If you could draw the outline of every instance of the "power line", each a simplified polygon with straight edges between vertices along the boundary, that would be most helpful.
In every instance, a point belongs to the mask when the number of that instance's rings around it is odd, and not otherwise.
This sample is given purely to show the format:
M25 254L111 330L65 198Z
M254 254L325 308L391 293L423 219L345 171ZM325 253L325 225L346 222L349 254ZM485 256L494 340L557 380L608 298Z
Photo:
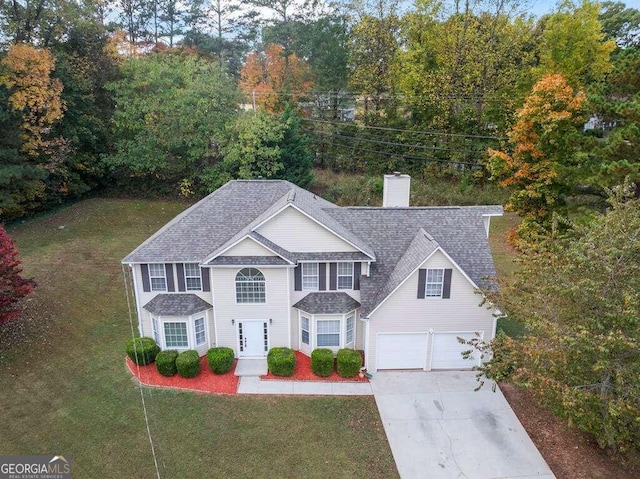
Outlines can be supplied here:
M316 130L305 130L305 132L313 135L334 138L350 140L361 142L390 146L400 147L408 149L417 149L433 151L438 151L475 154L482 153L482 151L476 150L467 150L433 146L419 145L409 145L402 143L391 142L358 137L345 135L333 134L315 131Z
M367 125L353 125L359 128L363 128L377 130L422 134L436 136L445 136L480 139L504 140L508 140L508 137L500 136L467 134L455 133L450 133L434 131L410 130L396 128ZM348 122L333 122L325 120L319 120L307 118L301 118L304 121L344 126Z
M373 153L388 156L395 156L407 160L416 160L426 162L430 162L451 164L469 166L477 167L479 166L483 166L482 163L474 162L467 162L452 160L420 157L416 156L370 149L358 146L346 145L329 141L319 140L311 138L311 141L317 144L326 144L332 146L340 147L354 151L359 151Z

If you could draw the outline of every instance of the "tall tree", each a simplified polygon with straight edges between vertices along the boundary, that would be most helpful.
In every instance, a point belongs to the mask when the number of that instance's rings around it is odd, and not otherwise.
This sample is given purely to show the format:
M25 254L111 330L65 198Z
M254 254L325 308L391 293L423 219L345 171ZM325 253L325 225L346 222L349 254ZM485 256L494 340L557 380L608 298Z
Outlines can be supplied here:
M511 189L511 194L507 206L510 210L518 212L522 220L518 230L520 240L531 241L550 232L554 212L562 211L566 194L570 191L578 161L579 139L583 121L581 114L587 99L582 92L576 93L561 75L546 75L538 81L517 115L517 121L508 136L514 153L491 150L488 168L494 180L498 180L502 186Z
M309 67L305 61L292 54L287 58L284 54L284 46L272 44L266 47L264 53L254 52L250 53L242 70L239 86L251 101L263 107L270 112L282 111L286 103L295 101L303 96L311 89L313 84L311 80Z
M620 48L626 48L632 46L640 46L640 10L633 8L629 8L622 2L605 1L601 3L601 12L599 18L602 25L602 29L608 38L614 39Z
M233 118L240 98L231 80L219 63L193 55L169 50L165 53L152 54L144 57L130 59L122 66L121 79L109 85L109 89L113 91L116 107L113 119L113 152L104 158L104 166L109 168L117 181L134 188L149 187L156 190L178 189L180 184L193 185L186 189L197 189L199 172L205 166L216 159L216 149L224 130L225 124Z
M547 19L544 28L540 50L540 64L534 70L538 78L544 74L555 73L564 75L569 83L578 87L584 87L603 78L611 70L610 55L615 48L615 40L606 40L599 18L600 8L598 4L589 0L585 0L578 6L570 0L565 0L559 5L559 10Z
M498 338L493 345L494 360L483 371L491 378L509 380L525 388L557 414L578 428L591 434L601 447L622 451L637 451L640 440L640 383L637 378L640 373L640 251L640 200L628 198L628 189L619 187L611 201L611 207L606 214L596 216L589 225L575 225L572 238L556 239L538 250L523 256L516 281L504 286L499 294L489 293L490 299L511 317L527 326L527 335L520 339Z
M18 258L18 250L13 241L1 224L0 227L0 326L21 316L21 310L16 307L19 300L31 293L36 284L32 279L26 279L21 276L22 270L20 266L21 262Z

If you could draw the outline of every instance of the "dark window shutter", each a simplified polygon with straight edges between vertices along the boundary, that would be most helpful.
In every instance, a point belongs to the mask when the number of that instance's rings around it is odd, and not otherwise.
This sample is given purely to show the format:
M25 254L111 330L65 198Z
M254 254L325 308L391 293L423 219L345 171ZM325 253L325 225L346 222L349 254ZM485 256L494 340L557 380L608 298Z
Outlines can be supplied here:
M326 290L326 263L319 263L318 267L319 269L319 290L324 291Z
M182 292L186 291L185 284L184 267L183 263L177 263L176 265L177 271L177 275L178 291Z
M333 290L337 290L337 263L329 263L330 281L329 280L330 285L329 289L333 291Z
M208 268L201 268L201 272L202 290L206 292L212 291L211 290L210 281L209 270Z
M426 276L426 269L419 269L418 285L417 296L418 299L423 299L425 298Z
M171 264L165 264L166 277L167 285L167 291L170 292L174 292L175 290L174 280L173 269L173 265Z
M353 272L354 270L353 289L355 290L360 290L360 285L361 267L362 263L360 262L356 262L354 263Z
M149 269L147 264L141 264L140 266L141 270L143 287L143 291L146 292L150 292L151 289L150 286Z
M302 289L302 266L303 265L299 264L295 267L294 272L294 287L295 291L301 291Z
M443 287L442 298L445 299L449 299L450 297L451 285L452 269L445 269L444 272L444 278Z

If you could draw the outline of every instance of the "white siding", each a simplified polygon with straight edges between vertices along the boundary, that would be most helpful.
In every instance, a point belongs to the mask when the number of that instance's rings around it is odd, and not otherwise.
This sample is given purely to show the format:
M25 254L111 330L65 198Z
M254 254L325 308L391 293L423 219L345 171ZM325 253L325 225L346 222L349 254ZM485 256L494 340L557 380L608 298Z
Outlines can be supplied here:
M437 252L419 268L452 268L451 299L431 298L417 299L418 271L414 272L405 283L401 286L370 316L369 349L366 359L368 368L373 371L376 366L376 335L381 332L419 332L423 333L436 332L478 331L483 333L485 340L492 339L494 320L491 310L479 306L482 297L475 293L473 287L468 281L442 253ZM430 334L427 353L430 354L432 335Z
M289 293L287 289L287 268L259 268L265 277L266 304L236 304L235 278L237 273L241 268L212 268L212 288L215 292L215 309L217 328L217 346L224 346L233 348L237 356L237 328L239 320L248 319L273 321L269 326L269 347L283 346L289 347L288 339L289 335L288 323L289 319ZM234 324L230 323L234 319Z
M257 229L257 232L287 250L297 252L353 252L358 250L328 230L292 207L288 207Z
M151 314L143 308L149 301L162 292L144 292L143 289L141 269L138 263L133 266L133 278L136 284L135 289L137 293L136 298L137 311L141 315L138 319L142 336L153 337L151 318ZM206 315L208 342L197 349L202 356L208 348L215 345L215 339L214 316L212 310L209 310ZM196 292L190 291L189 294L195 294L210 304L213 304L213 297L211 292ZM175 288L177 292L177 272L174 264L174 276ZM185 294L180 292L170 294Z
M275 256L275 254L268 249L258 243L252 239L246 238L228 250L224 252L221 256Z

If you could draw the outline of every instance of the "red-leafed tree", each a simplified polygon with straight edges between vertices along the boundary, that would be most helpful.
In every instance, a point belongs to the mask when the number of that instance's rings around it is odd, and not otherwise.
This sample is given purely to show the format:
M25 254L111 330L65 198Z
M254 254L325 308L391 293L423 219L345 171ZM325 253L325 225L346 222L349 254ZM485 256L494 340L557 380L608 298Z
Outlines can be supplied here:
M36 285L32 279L24 279L21 275L22 269L20 266L21 262L18 258L18 250L13 241L4 228L0 224L0 325L17 318L21 315L21 310L16 307L16 303L22 298L30 293Z

